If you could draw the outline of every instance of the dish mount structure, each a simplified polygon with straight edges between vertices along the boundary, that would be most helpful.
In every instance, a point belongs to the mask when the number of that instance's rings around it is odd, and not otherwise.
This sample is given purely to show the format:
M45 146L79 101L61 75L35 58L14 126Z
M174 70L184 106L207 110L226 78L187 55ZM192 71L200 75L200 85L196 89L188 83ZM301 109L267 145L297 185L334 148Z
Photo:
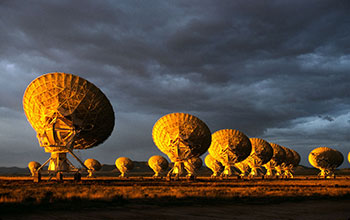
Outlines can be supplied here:
M115 121L113 107L105 95L96 86L84 79L72 74L55 72L43 75L32 81L25 91L23 99L23 106L25 114L29 122L37 134L38 141L40 146L45 148L45 152L51 153L50 158L37 169L35 177L40 181L40 170L49 163L48 171L55 173L60 181L64 172L75 172L74 179L80 179L80 169L76 168L67 158L67 153L71 154L81 165L84 169L89 170L79 158L74 154L73 150L90 148L95 147L104 142L111 134L113 130Z

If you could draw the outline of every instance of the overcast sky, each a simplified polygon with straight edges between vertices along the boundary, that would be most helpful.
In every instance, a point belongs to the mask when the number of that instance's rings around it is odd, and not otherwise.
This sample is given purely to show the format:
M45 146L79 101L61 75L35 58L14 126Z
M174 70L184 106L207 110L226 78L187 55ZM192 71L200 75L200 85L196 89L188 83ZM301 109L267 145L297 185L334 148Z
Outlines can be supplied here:
M302 165L310 166L306 157L314 147L327 146L340 150L346 157L350 149L350 1L296 0L290 1L230 0L210 1L204 0L148 1L72 1L68 0L46 1L29 1L1 0L0 8L0 166L26 166L29 161L35 160L43 163L49 156L38 144L35 132L27 121L23 111L22 98L27 85L38 76L51 72L64 72L76 74L92 82L104 92L114 107L116 122L112 135L105 143L89 150L76 152L83 159L94 157L102 163L113 164L117 157L126 156L134 160L145 161L154 154L164 155L153 144L151 133L153 125L161 116L173 112L186 112L197 116L207 124L212 132L226 128L238 129L250 137L258 137L296 150L302 155ZM349 163L345 160L342 167L350 167Z

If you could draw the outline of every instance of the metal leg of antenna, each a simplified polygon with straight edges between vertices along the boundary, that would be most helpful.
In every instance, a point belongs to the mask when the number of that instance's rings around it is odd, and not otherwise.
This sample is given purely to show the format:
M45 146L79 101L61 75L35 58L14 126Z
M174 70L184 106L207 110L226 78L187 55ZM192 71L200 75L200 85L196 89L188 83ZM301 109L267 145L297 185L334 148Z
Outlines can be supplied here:
M160 177L160 176L159 172L155 172L154 176L153 174L153 179L159 179Z
M51 161L51 155L50 158L37 169L37 173L38 172L47 164Z
M86 169L88 170L88 169L80 159L74 154L72 150L68 149L67 149L72 156Z
M62 170L62 167L60 163L60 155L58 154L56 158L55 170L57 171L58 170ZM66 161L64 160L63 160L64 162Z
M74 169L79 170L67 159L66 160L73 170Z
M171 181L172 180L171 176L172 168L167 174L166 179L167 181Z
M48 181L49 181L53 178L53 174L51 173L49 173L49 177Z
M174 168L175 167L171 168L167 175L167 181L171 181L172 179L172 175Z
M193 169L189 169L185 166L184 168L188 174L187 175L187 180L195 180L195 171L193 167Z
M88 171L88 176L86 177L91 178L95 178L95 176L93 170L90 169L86 171Z
M121 174L118 176L123 179L127 178L126 173L126 172L121 171Z

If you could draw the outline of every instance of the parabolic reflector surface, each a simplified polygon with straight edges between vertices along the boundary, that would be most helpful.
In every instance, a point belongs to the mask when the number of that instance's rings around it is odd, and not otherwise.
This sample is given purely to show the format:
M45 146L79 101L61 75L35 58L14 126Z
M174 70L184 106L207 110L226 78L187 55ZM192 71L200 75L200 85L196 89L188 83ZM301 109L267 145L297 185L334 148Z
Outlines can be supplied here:
M171 113L160 118L155 124L153 128L152 134L155 145L164 153L174 162L179 161L183 161L189 159L193 157L198 157L207 151L210 145L211 141L211 133L209 129L205 123L198 118L192 115L184 113Z
M288 148L283 146L281 146L285 153L285 158L283 162L285 166L286 166L290 165L294 163L294 156L295 156L292 151Z
M167 169L169 165L168 161L163 157L158 155L153 155L155 156L150 157L148 161L148 166L156 173L158 173Z
M268 162L269 162L273 155L273 149L270 144L266 141L262 139L258 138L250 138L251 146L252 144L252 149L250 155L242 162L248 163L251 167L256 166L258 167Z
M251 152L252 147L249 138L243 133L237 130L231 129L222 129L212 134L212 142L210 147L208 151L213 157L219 161L225 166L228 164L234 165L234 164L242 161L248 157Z
M334 169L338 167L343 163L344 159L342 153L334 149L326 147L318 147L310 152L308 159L309 159L310 164L316 168L321 169Z
M113 130L115 121L114 112L111 104L101 90L91 83L80 77L70 74L69 73L50 73L40 76L30 83L25 92L23 99L23 107L28 120L36 132L41 147L48 148L48 151L53 151L57 148L63 148L71 139L73 149L87 149L98 145L105 141L111 134Z
M216 176L218 172L220 172L223 168L222 164L217 160L209 154L205 157L205 162L206 166L212 170L213 171L213 175Z
M274 143L270 143L270 145L273 149L273 155L271 159L268 163L273 167L279 165L281 165L284 161L286 157L286 153L283 148L279 145Z

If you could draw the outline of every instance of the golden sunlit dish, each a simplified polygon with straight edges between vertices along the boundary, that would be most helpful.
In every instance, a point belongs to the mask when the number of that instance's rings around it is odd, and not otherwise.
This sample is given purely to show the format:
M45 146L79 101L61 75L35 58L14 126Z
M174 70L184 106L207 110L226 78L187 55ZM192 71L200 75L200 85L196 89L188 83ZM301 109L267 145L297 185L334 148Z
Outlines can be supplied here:
M241 132L237 130L229 129L223 129L216 132L212 134L212 142L208 151L210 155L211 155L217 160L224 166L224 170L221 175L226 177L230 176L235 173L233 167L235 164L240 162L247 158L251 152L252 147L249 139L246 135Z
M153 131L152 134L154 143L163 153L167 155L174 164L173 168L169 171L168 176L174 175L176 179L186 170L189 178L193 178L195 170L191 163L187 163L188 166L184 166L184 163L191 158L199 157L207 151L211 142L211 132L205 123L198 118L192 115L184 113L173 113L164 116L157 121L153 127Z
M262 171L261 170L262 165L263 165L270 161L273 155L273 150L269 143L262 139L258 138L250 138L250 141L252 145L252 150L249 156L243 161L241 163L248 165L250 169L250 172L248 176L249 177L263 176L264 175Z
M126 157L119 157L115 162L116 168L121 172L120 177L127 177L127 173L134 168L134 164L133 164L132 160Z
M45 148L46 152L51 153L51 157L36 170L36 174L49 162L48 170L57 175L57 179L62 179L63 172L76 172L78 180L80 174L78 169L67 159L67 153L71 154L85 169L89 170L78 157L74 154L73 150L78 149L87 149L97 146L105 141L110 135L114 127L114 112L112 106L107 98L95 85L80 77L71 74L63 73L49 73L39 77L30 83L25 92L23 99L23 108L28 120L36 132L40 146Z
M89 173L88 177L95 177L94 173L97 171L101 170L102 166L99 161L98 161L95 159L90 158L85 160L84 164L88 169L88 173Z
M328 178L335 177L334 170L338 167L343 163L344 159L343 155L338 151L334 149L326 147L319 147L310 152L309 156L308 158L311 165L320 170L319 177L324 178Z
M263 165L267 171L266 172L266 177L270 178L276 176L278 176L277 177L281 175L281 171L280 167L281 165L284 161L286 157L286 154L282 147L279 145L274 143L270 143L271 148L272 146L273 151L273 155L270 161Z
M148 161L148 165L154 172L154 177L160 177L161 173L164 172L165 172L169 165L168 161L163 157L159 155L155 155L151 157L150 157Z

